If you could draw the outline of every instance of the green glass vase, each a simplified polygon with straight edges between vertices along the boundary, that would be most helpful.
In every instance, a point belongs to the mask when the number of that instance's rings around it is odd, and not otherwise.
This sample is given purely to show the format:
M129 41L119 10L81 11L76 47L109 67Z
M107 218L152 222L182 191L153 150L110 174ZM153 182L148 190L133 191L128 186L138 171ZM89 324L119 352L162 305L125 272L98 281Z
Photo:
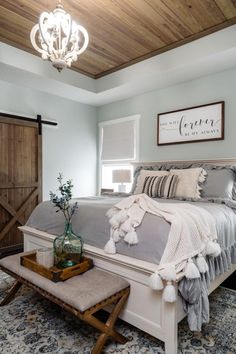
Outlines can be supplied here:
M55 238L53 243L55 259L55 265L59 268L65 268L73 266L81 262L83 255L83 241L81 237L73 232L71 222L65 222L65 229L63 234Z

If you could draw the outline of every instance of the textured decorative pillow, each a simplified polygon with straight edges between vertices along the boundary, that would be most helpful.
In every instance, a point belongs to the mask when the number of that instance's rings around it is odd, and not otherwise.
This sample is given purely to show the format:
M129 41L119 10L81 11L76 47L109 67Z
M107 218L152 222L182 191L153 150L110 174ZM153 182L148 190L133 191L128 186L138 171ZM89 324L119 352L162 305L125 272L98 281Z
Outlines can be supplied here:
M221 168L223 169L217 169L207 170L206 168L207 174L206 181L202 184L201 188L202 186L201 196L204 198L209 198L213 197L231 199L233 198L233 191L235 180L235 175L234 171L231 170L226 168L225 169Z
M201 188L200 189L199 183L204 181L206 177L207 173L204 169L200 167L200 168L177 169L174 169L170 171L171 175L177 175L179 178L178 184L176 190L175 196L177 197L186 198L201 198L200 192Z
M176 175L171 174L173 175L157 176L150 176L146 177L144 183L142 191L142 193L144 193L151 197L156 198L156 197L165 198L171 198L175 197L176 189L178 182L179 177Z
M133 193L135 194L139 194L142 193L144 182L146 177L150 177L149 176L153 177L167 176L169 175L169 171L153 171L142 169L140 172L139 176L138 176L136 185L135 189Z

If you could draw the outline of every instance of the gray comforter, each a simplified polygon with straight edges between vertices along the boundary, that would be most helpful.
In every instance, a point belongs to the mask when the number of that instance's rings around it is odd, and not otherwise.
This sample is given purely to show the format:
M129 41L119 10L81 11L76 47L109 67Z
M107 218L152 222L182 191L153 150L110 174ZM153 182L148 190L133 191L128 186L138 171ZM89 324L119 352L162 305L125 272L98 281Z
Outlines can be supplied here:
M218 241L221 245L222 251L221 255L215 259L208 259L209 268L209 272L199 280L190 281L184 278L179 285L179 291L182 296L185 310L188 314L189 325L192 330L200 330L202 323L208 322L209 310L207 288L216 275L218 275L229 269L232 263L236 263L236 213L235 202L227 203L232 207L219 203L223 201L216 200L208 201L205 200L200 202L187 201L208 210L215 219L218 236ZM109 208L121 200L121 197L95 197L74 199L78 202L79 209L73 219L73 226L74 232L82 236L85 243L99 248L103 249L109 238L110 230L108 219L105 215ZM146 213L142 223L136 229L139 241L137 245L128 246L123 240L116 244L116 248L118 253L154 263L159 264L162 255L168 238L170 226L163 218ZM60 212L56 214L56 209L51 202L43 202L37 206L31 215L27 223L28 226L53 234L58 235L62 234L64 227L64 216ZM160 202L167 202L182 203L186 201L157 199Z
M103 249L109 238L110 230L108 219L105 215L108 209L122 199L118 197L91 197L87 198L74 199L78 202L79 208L73 219L73 231L83 237L85 243ZM142 224L136 229L139 241L138 245L128 246L124 241L120 241L117 245L117 252L121 254L129 256L154 263L159 264L162 255L166 244L169 232L170 226L163 218L156 216L147 213L144 218ZM213 203L195 202L196 205L205 209L213 215L215 219L218 233L218 239L220 244L223 249L228 247L236 243L236 215L233 210L225 205ZM51 202L43 202L36 207L29 219L26 225L52 234L61 235L64 229L64 218L61 212L56 213L56 209ZM158 199L159 202L183 203L183 201Z

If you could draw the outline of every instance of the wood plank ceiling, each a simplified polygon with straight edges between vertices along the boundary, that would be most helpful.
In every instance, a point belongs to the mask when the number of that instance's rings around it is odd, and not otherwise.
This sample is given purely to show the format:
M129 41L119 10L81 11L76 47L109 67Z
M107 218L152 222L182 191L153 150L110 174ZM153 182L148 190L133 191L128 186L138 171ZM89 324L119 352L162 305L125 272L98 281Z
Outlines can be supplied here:
M74 70L94 78L98 78L105 75L145 59L176 47L236 23L236 0L62 0L65 10L71 14L74 20L83 25L89 31L90 42L86 51L73 66ZM34 24L38 22L40 12L53 10L57 4L57 0L0 0L0 41L4 42L34 54L38 55L30 43L30 31Z

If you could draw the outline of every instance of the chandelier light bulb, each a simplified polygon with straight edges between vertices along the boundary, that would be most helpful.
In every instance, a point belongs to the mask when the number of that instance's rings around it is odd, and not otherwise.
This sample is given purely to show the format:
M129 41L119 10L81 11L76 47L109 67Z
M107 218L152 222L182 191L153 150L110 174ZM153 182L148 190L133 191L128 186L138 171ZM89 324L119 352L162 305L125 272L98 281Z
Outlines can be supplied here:
M50 60L52 64L59 72L66 67L70 67L72 63L76 61L79 55L85 51L89 42L89 38L87 30L82 26L73 21L70 15L66 13L60 1L55 9L51 13L43 12L39 18L39 24L37 24L32 28L30 36L31 42L33 46L41 55L43 60Z

